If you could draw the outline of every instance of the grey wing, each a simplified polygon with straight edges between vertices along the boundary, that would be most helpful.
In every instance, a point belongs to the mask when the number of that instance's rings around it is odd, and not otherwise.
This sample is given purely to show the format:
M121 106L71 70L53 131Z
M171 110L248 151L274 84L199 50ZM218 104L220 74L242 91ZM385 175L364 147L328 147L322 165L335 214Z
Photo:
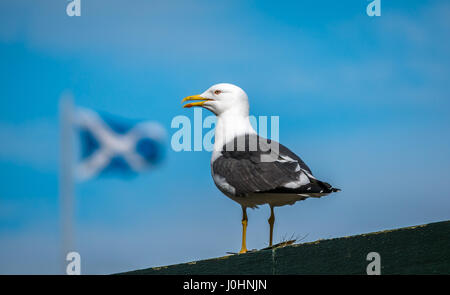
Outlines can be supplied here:
M291 193L289 194L327 193L333 191L331 185L317 180L312 174L309 168L298 156L282 145L276 142L264 139L261 144L261 138L258 137L258 148L254 151L247 149L240 151L233 150L231 151L223 150L220 156L212 164L213 174L225 179L226 183L234 188L234 195L239 196L244 196L249 193ZM274 148L274 144L278 144L277 148Z

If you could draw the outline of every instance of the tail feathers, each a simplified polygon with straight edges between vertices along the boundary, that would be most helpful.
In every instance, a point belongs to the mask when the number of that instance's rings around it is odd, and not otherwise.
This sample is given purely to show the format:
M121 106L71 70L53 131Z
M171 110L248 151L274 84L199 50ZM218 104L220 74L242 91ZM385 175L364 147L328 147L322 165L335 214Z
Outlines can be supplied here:
M325 193L340 192L341 190L342 189L332 187L330 184L319 180L316 180L316 183L318 187L320 187L319 191L316 191L314 192Z
M257 192L260 193L270 193L293 194L298 194L313 195L322 196L330 193L342 191L340 189L332 187L331 185L325 182L320 181L316 179L311 179L313 180L309 183L296 188L279 187L271 190Z
M294 189L295 192L301 194L317 194L322 195L341 191L340 189L332 187L330 184L318 180L314 180L314 181L308 184L302 186L296 189Z

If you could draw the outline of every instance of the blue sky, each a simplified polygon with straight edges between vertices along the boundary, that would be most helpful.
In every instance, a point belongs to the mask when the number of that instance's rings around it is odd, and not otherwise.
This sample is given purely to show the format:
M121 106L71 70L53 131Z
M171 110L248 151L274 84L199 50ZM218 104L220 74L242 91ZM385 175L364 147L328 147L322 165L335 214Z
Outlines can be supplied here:
M14 0L0 3L0 203L0 273L57 273L59 269L58 160L58 101L61 94L70 90L77 105L133 119L156 120L168 129L169 138L176 130L170 128L171 119L181 114L193 118L192 110L181 109L180 101L185 96L199 93L216 83L227 82L241 86L249 96L252 115L280 116L280 141L302 157L318 177L344 189L341 193L318 200L310 200L276 209L275 242L293 234L311 241L450 219L450 194L447 189L450 172L450 71L450 5L445 1L411 1L382 0L382 16L371 18L364 12L369 1L132 1L82 1L82 16L69 18L65 12L66 1L34 1ZM241 237L240 208L216 189L210 175L208 152L175 152L169 149L164 166L133 179L101 178L78 184L76 188L76 247L82 258L82 272L92 274L110 273L221 256L226 252L239 250ZM268 207L249 211L248 248L264 248L268 241Z

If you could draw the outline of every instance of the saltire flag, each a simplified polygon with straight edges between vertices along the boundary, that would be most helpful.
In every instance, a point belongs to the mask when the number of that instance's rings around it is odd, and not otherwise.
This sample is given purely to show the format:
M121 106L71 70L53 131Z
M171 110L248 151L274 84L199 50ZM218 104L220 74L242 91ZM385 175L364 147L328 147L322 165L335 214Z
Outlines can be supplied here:
M164 156L166 132L164 128L157 123L145 121L141 122L131 121L109 115L103 114L87 109L77 108L75 115L75 123L81 148L81 158L76 168L76 175L79 180L86 180L101 175L112 173L126 175L133 175L148 169L160 163Z

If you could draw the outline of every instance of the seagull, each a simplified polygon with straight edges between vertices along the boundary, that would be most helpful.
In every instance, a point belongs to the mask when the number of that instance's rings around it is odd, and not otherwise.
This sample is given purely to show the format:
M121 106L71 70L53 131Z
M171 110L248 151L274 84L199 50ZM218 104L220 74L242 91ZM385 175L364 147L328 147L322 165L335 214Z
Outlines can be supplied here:
M247 208L256 208L260 205L268 204L270 208L270 216L268 220L270 226L269 247L272 247L274 221L275 223L274 207L289 205L308 198L318 198L340 190L314 177L309 167L294 153L280 143L259 136L252 126L249 119L249 106L248 97L244 90L234 84L222 83L212 86L200 95L186 96L181 103L189 102L183 108L200 107L205 108L217 116L214 147L211 159L211 172L215 184L222 193L242 206L242 242L240 254L247 252L246 241L246 234L248 221Z

